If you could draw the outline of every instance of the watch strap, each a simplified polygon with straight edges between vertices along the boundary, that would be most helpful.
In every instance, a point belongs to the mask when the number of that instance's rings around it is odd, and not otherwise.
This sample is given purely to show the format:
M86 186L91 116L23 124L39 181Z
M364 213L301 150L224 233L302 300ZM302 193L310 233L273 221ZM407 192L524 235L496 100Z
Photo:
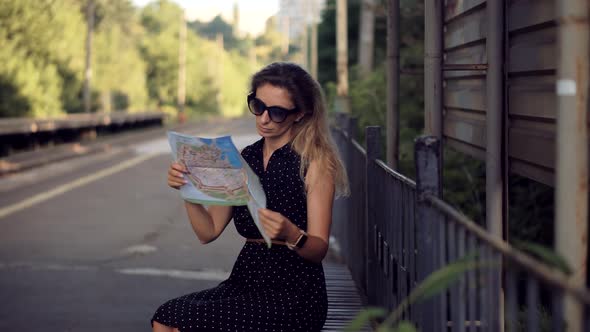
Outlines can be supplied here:
M292 250L298 249L303 247L303 246L307 240L308 235L307 234L304 230L299 229L300 234L299 236L294 243L291 243L287 241L285 241L287 247Z

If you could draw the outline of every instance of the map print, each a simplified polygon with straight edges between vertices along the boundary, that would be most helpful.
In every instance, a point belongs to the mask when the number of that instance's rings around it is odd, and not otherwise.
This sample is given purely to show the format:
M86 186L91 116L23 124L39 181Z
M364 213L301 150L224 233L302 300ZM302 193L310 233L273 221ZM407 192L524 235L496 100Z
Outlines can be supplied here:
M223 199L237 203L246 204L248 200L247 176L242 168L235 168L220 148L216 146L215 140L209 145L205 144L201 146L195 147L178 141L177 152L177 160L184 164L188 171L187 177L195 187L200 191L212 197Z
M242 158L240 153L232 141L231 136L225 136L214 138L195 137L171 131L168 131L168 139L174 160L185 165L188 171L185 177L189 182L180 187L180 194L185 201L207 205L228 205L235 206L246 205L252 217L255 224L269 247L271 246L271 240L261 226L258 214L258 209L266 207L266 197L258 177Z

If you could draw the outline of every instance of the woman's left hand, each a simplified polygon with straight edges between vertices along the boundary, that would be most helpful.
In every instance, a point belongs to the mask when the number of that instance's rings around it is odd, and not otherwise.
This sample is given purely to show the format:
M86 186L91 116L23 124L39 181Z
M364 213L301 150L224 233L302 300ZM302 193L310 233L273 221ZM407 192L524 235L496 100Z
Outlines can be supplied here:
M298 232L296 224L294 224L287 218L281 214L270 210L262 208L258 210L259 216L260 221L264 230L268 236L272 239L290 239L292 234Z

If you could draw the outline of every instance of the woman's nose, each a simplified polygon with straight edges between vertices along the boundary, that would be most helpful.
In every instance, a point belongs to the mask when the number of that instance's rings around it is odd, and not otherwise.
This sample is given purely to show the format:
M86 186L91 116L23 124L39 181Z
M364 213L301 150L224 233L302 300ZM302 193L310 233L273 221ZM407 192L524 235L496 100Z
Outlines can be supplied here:
M268 110L264 110L264 112L260 115L261 117L261 119L263 123L267 123L271 121Z

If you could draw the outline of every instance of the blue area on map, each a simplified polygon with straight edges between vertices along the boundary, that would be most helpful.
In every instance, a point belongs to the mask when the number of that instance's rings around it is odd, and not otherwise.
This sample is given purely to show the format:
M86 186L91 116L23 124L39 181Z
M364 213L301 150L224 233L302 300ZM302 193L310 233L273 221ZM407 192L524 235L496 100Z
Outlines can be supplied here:
M213 141L215 141L215 144L222 152L221 158L229 161L233 168L242 168L242 163L239 157L240 155L239 151L236 148L232 141L230 136L224 136L217 138L199 138L202 142L208 145L212 145Z

